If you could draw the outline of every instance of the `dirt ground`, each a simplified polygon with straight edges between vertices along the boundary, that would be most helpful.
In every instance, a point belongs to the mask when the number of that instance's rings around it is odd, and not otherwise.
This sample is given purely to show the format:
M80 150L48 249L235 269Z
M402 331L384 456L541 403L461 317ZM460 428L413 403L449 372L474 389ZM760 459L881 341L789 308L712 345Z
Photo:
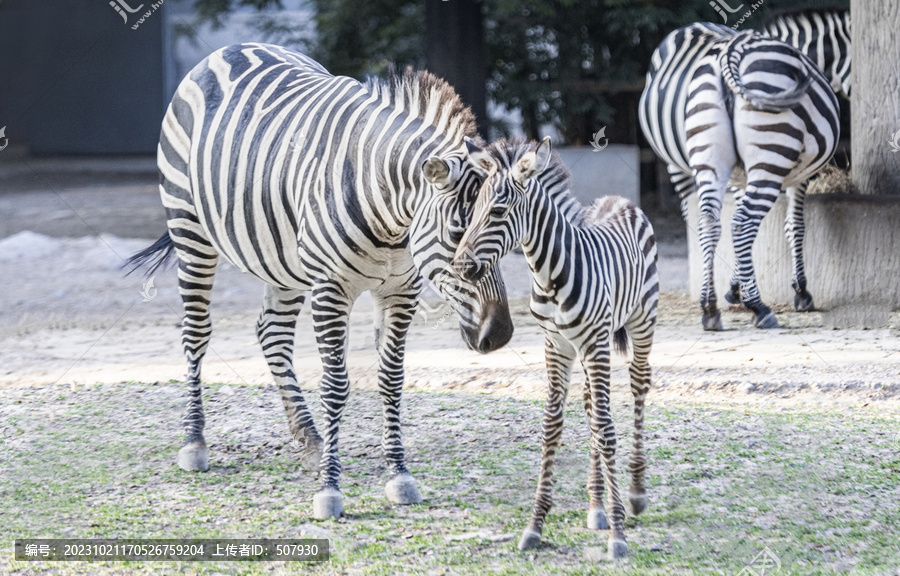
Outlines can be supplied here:
M432 312L417 318L409 336L404 422L411 463L423 486L426 505L392 509L383 498L371 302L365 294L352 312L349 362L353 394L342 432L348 514L346 522L318 524L306 519L315 483L295 469L281 407L252 328L262 300L262 284L223 264L213 296L214 336L204 366L213 468L208 475L184 475L171 465L178 446L185 366L179 343L180 304L173 270L146 279L121 276L123 258L150 243L165 227L153 182L107 180L101 185L57 178L44 186L22 176L0 194L0 445L0 493L8 504L0 513L0 537L208 534L326 535L336 541L335 563L317 573L472 573L479 566L497 573L592 573L606 540L583 528L586 431L577 401L581 384L575 384L557 485L560 495L543 548L528 556L514 551L528 512L539 458L541 400L545 392L542 334L526 309L530 278L522 255L512 254L503 262L517 332L507 347L486 357L465 349L454 317L430 293ZM896 313L889 328L874 330L825 330L822 313L777 310L782 327L768 332L752 329L748 312L735 308L724 311L725 332L702 332L697 306L686 297L687 260L683 237L669 219L660 219L662 297L653 355L654 385L648 407L653 512L628 524L633 559L614 573L736 573L766 546L778 552L786 573L899 574L900 564L900 340ZM302 385L313 401L321 367L306 309L299 323L294 365ZM612 380L618 432L627 451L630 422L626 359L615 358ZM95 566L104 573L156 573L164 568ZM0 559L0 572L33 573L36 568ZM257 568L217 566L221 573L256 573ZM69 565L59 573L92 573L91 565ZM46 502L47 494L76 490L56 505ZM271 566L257 570L293 573L294 568ZM210 572L214 568L193 566L176 570Z

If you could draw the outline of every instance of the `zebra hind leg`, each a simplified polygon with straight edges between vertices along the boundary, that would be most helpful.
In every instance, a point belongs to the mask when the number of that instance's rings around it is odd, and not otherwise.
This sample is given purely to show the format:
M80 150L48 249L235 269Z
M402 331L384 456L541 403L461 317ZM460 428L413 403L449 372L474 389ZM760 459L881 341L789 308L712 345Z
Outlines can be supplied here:
M805 264L803 250L805 235L804 208L805 194L808 183L804 183L800 186L787 188L788 204L785 225L785 232L791 248L793 267L792 287L795 291L794 302L794 308L799 311L809 311L814 309L813 299L806 287L807 281L805 273Z
M204 437L205 417L202 404L201 366L211 335L211 323L209 311L210 299L218 256L213 247L194 244L189 252L180 250L176 238L176 249L179 257L178 272L179 290L184 306L184 317L182 321L182 343L188 362L187 384L188 388L188 400L183 422L185 440L177 456L177 465L185 471L206 471L209 467L209 451Z
M383 402L383 429L382 448L391 477L385 486L386 498L396 504L420 504L422 500L415 480L406 467L400 419L401 394L404 381L404 362L406 337L415 311L419 288L417 278L409 291L393 293L389 296L374 295L376 302L376 345L379 356L379 369L378 373L379 387Z
M529 523L523 531L518 547L522 551L537 548L540 544L542 536L542 526L552 505L552 478L555 455L561 439L565 405L573 362L575 357L574 350L569 343L559 338L546 337L545 354L549 384L548 389L548 399L545 406L542 430L542 453L541 466L535 498L532 517Z
M630 514L637 515L643 512L648 504L644 479L647 466L647 460L644 450L644 411L646 398L651 386L651 370L648 360L652 344L655 322L655 316L628 328L632 338L633 354L629 369L631 388L634 400L634 423L633 446L628 468L633 480L628 490L628 510Z
M754 313L754 326L764 329L777 328L778 322L772 310L762 302L756 281L752 258L752 247L757 235L762 220L777 199L781 188L757 187L752 183L756 181L752 170L748 177L752 181L748 185L745 197L736 210L732 222L734 248L741 288L741 295L745 306Z
M257 323L257 335L265 357L281 396L293 440L300 445L300 463L303 468L310 471L317 470L321 460L323 441L315 427L311 413L296 379L292 364L294 340L297 317L305 301L305 293L298 291L266 285L263 308Z
M590 422L591 432L591 451L600 452L604 465L604 476L607 492L606 510L610 526L607 556L611 560L619 559L627 557L627 547L624 530L625 509L619 493L615 470L616 438L610 407L610 350L607 338L606 342L596 345L586 356L584 362L585 370L590 388L592 401ZM591 476L592 480L600 474L600 470L592 465ZM591 493L592 507L596 504Z

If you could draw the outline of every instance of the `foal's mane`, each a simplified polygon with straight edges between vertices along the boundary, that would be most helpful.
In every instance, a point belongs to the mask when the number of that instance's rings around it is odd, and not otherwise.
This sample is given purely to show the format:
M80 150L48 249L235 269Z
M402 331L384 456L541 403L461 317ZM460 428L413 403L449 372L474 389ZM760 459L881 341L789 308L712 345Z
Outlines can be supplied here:
M477 128L474 114L463 102L452 86L442 79L427 71L415 71L410 67L406 67L401 74L394 66L389 65L387 78L371 78L367 84L367 89L373 93L381 96L383 100L420 118L455 142L462 144L463 138L467 136L473 138L477 137Z
M574 225L579 227L584 224L585 216L585 209L570 191L570 173L556 151L552 151L549 163L545 170L536 177L551 199L559 208L564 217ZM517 139L501 139L488 146L487 150L498 165L499 172L511 169L525 153L536 150L538 145L536 142Z

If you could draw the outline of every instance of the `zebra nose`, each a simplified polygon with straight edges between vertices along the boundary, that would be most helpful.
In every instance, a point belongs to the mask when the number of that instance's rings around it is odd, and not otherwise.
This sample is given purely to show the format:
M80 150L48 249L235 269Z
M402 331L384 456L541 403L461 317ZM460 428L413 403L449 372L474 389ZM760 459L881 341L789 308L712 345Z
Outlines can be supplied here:
M483 320L476 345L476 350L483 354L489 353L506 345L512 337L514 330L508 305L504 300L486 303Z

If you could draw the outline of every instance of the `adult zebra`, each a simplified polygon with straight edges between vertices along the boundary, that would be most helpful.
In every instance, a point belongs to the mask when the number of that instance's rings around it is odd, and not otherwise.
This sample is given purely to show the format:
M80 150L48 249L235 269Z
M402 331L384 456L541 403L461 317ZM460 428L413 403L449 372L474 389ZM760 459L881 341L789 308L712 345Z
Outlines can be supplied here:
M532 517L518 545L523 551L540 545L542 527L552 503L551 484L555 453L561 438L565 402L575 358L583 364L586 376L584 403L591 429L588 528L604 529L610 526L608 556L613 559L627 556L624 528L624 511L615 476L616 436L610 411L610 342L624 353L630 335L634 351L629 370L634 401L634 444L629 468L633 476L627 499L632 514L640 514L647 505L644 483L646 460L643 450L643 407L651 383L648 359L655 327L658 296L657 251L652 227L646 217L631 201L608 195L585 210L568 194L568 175L558 157L551 155L549 138L538 145L497 143L487 148L496 166L482 186L471 225L458 246L455 262L462 276L474 282L495 268L499 259L521 243L533 274L531 310L546 334L545 349L549 386L544 416L542 462ZM604 481L608 486L607 517L604 511Z
M813 61L829 80L833 90L849 99L851 88L851 24L850 11L846 9L827 8L823 9L807 9L781 12L769 18L762 26L762 32L793 46L802 52Z
M805 182L832 157L839 137L839 113L836 97L825 77L805 55L787 44L751 31L738 33L726 27L708 23L696 23L671 32L654 52L639 107L641 128L654 150L666 163L675 189L683 198L696 190L699 196L699 234L703 257L704 275L700 301L703 327L708 330L722 329L715 290L713 268L716 248L720 234L720 210L730 176L740 161L747 174L747 184L732 221L737 285L732 285L732 298L738 298L753 312L755 326L762 328L778 327L773 311L761 301L756 283L751 251L761 221L783 189L791 189L786 230L793 249L795 308L810 309L813 300L807 291L802 257L803 233L802 221L803 187L796 187Z
M449 235L463 227L484 172L476 161L481 151L466 138L475 134L474 118L449 85L428 73L407 73L363 84L347 77L334 77L313 59L270 44L239 44L218 50L203 61L182 81L165 115L158 150L161 198L168 214L168 232L155 244L132 258L132 264L161 263L174 252L178 259L179 288L185 307L182 338L188 362L189 404L183 421L186 437L177 462L185 471L208 469L199 369L211 335L210 296L219 255L266 283L263 310L257 324L259 340L282 397L292 435L304 447L301 462L319 462L323 485L314 498L315 517L339 517L343 509L339 480L338 427L349 391L346 355L349 310L361 291L371 290L376 306L376 345L379 355L378 381L383 400L383 450L392 477L385 487L388 498L397 503L421 502L415 481L406 469L399 419L405 341L422 283L409 249L410 238L430 249L429 258L445 261L447 271L435 279L461 316L461 330L468 345L484 353L505 345L513 331L501 279L497 273L473 286L448 271L456 244ZM291 367L295 322L307 294L311 293L314 328L324 369L320 392L325 415L324 438L318 433ZM423 214L445 225L432 228L421 223Z

